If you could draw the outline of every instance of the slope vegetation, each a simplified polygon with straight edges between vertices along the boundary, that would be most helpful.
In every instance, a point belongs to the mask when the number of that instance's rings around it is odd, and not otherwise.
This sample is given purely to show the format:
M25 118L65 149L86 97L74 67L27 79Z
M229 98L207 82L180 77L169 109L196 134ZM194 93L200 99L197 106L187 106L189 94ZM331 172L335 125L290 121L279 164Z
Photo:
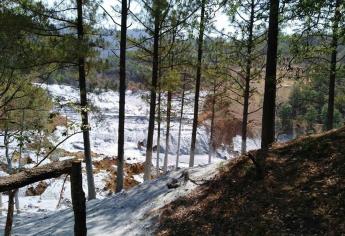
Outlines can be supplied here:
M266 159L265 170L265 177L261 180L257 178L255 167L248 156L243 156L231 161L212 179L199 187L190 194L180 198L164 207L160 219L160 225L157 231L157 235L341 235L345 234L345 127L318 135L301 138L284 144L275 144L269 151ZM251 153L254 157L260 155L260 150Z

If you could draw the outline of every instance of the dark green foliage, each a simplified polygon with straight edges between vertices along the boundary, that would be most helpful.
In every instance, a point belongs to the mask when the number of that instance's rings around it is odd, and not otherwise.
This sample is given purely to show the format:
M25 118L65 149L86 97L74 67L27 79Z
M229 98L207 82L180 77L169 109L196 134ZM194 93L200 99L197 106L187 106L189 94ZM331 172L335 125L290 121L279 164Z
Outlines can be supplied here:
M293 87L289 99L288 103L283 104L278 114L278 115L281 120L286 120L281 124L290 124L293 120L300 124L298 125L304 126L308 129L312 129L313 125L320 124L326 125L327 119L327 110L328 88L328 84L327 75L320 73L322 74L317 74L308 81L297 81ZM334 118L334 126L339 127L341 126L345 117L345 103L342 102L345 96L344 90L343 89L345 81L340 78L337 82L336 90ZM291 115L286 114L288 106L291 110Z

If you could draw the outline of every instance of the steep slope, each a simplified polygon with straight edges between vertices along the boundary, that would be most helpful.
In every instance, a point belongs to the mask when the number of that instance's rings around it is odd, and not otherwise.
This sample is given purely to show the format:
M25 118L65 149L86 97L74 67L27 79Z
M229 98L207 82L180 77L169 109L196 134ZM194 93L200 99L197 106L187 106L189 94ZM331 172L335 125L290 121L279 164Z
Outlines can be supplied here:
M265 167L266 174L263 180L257 180L255 167L247 155L230 161L222 171L212 180L199 187L191 194L181 198L164 207L160 220L160 224L157 234L162 235L341 235L345 234L345 127L340 129L321 134L298 139L285 144L276 144L269 150ZM259 150L251 153L255 156L261 155Z

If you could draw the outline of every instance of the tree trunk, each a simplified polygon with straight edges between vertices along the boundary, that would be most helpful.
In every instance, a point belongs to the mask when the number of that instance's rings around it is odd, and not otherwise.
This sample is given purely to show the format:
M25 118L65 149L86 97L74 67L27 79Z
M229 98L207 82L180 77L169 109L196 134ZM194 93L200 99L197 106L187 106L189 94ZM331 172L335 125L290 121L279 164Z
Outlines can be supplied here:
M179 160L180 150L181 133L182 129L182 123L184 108L185 91L185 85L183 80L182 96L181 101L181 106L179 122L178 140L177 146L177 150L176 165L176 169L178 169Z
M72 162L71 172L70 177L71 175L71 193L74 215L74 221L75 219L74 228L74 235L77 236L86 236L87 234L86 219L86 206L85 201L86 201L84 192L82 186L82 176L81 163L79 162Z
M15 200L15 207L17 211L17 214L20 214L20 210L19 197L19 189L17 189L15 193L15 198L14 196Z
M269 26L268 33L268 37L266 71L265 78L264 99L263 106L262 127L261 148L265 150L274 142L275 138L275 113L276 91L276 78L277 58L278 32L279 0L270 0Z
M12 232L13 219L14 207L14 198L16 190L10 190L8 196L8 209L6 222L4 235L6 236L10 236Z
M339 23L341 15L340 10L340 0L336 0L335 6L335 10L333 22L332 33L332 39L330 47L332 48L330 65L329 86L328 100L327 121L327 130L329 130L333 128L334 118L334 109L335 87L336 73L337 57L338 37L338 33Z
M5 152L5 156L7 161L8 167L7 165L7 170L10 175L13 173L12 159L10 158L9 149L9 143L10 145L9 136L8 119L10 118L6 117L5 125L4 140ZM18 191L14 191L14 196L12 200L13 200L18 214L20 213L19 206L19 200ZM21 144L20 146L20 157L21 155ZM20 163L20 159L19 157L19 162L17 163ZM22 137L22 133L21 131L21 135ZM13 212L12 213L13 215Z
M171 115L172 97L172 93L171 88L168 89L167 100L167 115L166 120L167 118L166 137L166 147L164 159L164 166L163 170L164 174L167 173L168 165L168 159L170 147L169 142L170 144L170 129ZM170 64L171 62L170 68L172 72L174 68L174 51L172 51L171 54L171 59ZM172 32L172 40L171 45L174 45L175 43L176 34L175 27Z
M210 132L209 149L209 164L211 164L212 157L213 157L215 152L214 137L214 126L215 112L216 94L216 82L214 79L214 84L212 100L212 108L211 121Z
M5 153L5 157L7 162L8 173L11 174L12 172L12 161L9 155L9 134L8 121L8 117L6 117L5 123L4 140Z
M168 91L167 100L167 118L166 136L166 148L165 152L164 161L163 173L165 174L167 172L168 160L169 147L170 131L170 126L171 112L171 108L172 92L170 91Z
M161 82L162 72L161 61L162 63L161 54L159 57L159 69L158 80L159 78L158 85L158 102L157 127L157 147L156 152L157 150L156 157L156 177L158 178L160 174L159 167L160 169L160 143L161 125ZM161 46L161 37L159 43Z
M157 124L158 122L157 127L157 151L156 168L156 176L158 177L160 173L159 171L160 157L160 142L161 124L161 95L160 88L159 88L158 105Z
M0 216L2 216L3 202L2 197L2 193L0 193Z
M82 52L78 51L78 55L79 84L80 94L81 116L83 136L84 146L84 157L86 165L86 169L88 185L88 199L90 200L96 198L96 195L93 175L91 155L90 138L89 130L90 130L88 119L88 107L86 87L85 59ZM84 45L84 36L83 19L83 15L82 0L77 0L77 12L78 16L77 21L77 29L79 45ZM83 48L81 46L81 51Z
M249 101L249 87L250 82L247 77L246 80L246 82L244 94L243 114L242 121L242 130L241 134L242 138L241 147L241 154L242 154L246 153L247 149L247 133L248 119Z
M144 171L144 181L150 180L151 178L152 155L152 150L154 130L155 117L156 99L156 90L158 78L158 74L159 48L159 35L160 30L159 28L160 20L160 16L159 9L157 9L154 15L154 37L153 35L154 41L153 49L152 68L152 79L150 101L150 108L149 123L147 141L146 153L146 157Z
M124 135L125 113L125 103L126 81L126 45L127 23L127 15L128 13L127 0L122 0L121 21L121 28L120 51L120 70L119 74L120 78L119 93L119 115L118 138L118 152L117 173L116 188L116 192L120 192L123 188L124 178Z
M19 146L19 154L18 167L19 169L23 166L21 164L22 156L23 144L24 146L23 140L24 122L25 114L25 110L22 110L21 124L20 135L21 138ZM19 194L19 189L17 189L15 195L15 205L17 212L18 215L20 212Z
M195 90L194 109L193 126L192 131L191 148L190 152L190 156L189 167L193 167L194 165L195 148L196 144L196 138L198 121L199 99L200 89L202 70L201 72L202 66L203 48L203 44L205 25L205 10L206 0L202 0L201 12L200 21L199 31L198 46L198 59L197 64L196 85Z
M252 0L251 3L251 12L249 24L248 29L249 32L247 44L247 52L246 69L245 84L244 99L243 108L242 127L242 131L241 135L242 137L241 150L241 154L245 153L247 149L247 136L248 116L249 104L250 88L251 72L252 60L251 56L252 52L253 40L253 36L254 16L255 12L254 11L254 1Z

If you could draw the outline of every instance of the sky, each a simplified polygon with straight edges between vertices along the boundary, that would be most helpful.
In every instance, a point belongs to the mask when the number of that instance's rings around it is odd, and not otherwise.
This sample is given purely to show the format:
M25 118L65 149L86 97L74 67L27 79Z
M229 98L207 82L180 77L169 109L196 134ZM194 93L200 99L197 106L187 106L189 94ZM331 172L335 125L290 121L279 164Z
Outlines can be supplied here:
M228 16L222 12L222 10L217 11L213 20L213 24L218 31L223 31L223 33L232 33L236 30L231 26L230 27ZM110 14L116 22L120 23L120 18L119 14L114 12L112 6L120 10L120 0L102 0L101 6ZM119 27L114 24L111 20L109 16L106 16L104 20L100 24L101 26L106 28L119 30ZM140 6L135 0L131 0L131 6L130 8L133 13L138 13L142 10ZM128 19L128 25L131 25L130 29L137 29L144 28L140 24L131 19ZM36 0L44 3L48 3L48 5L52 5L55 1L59 3L65 0ZM284 27L283 31L286 33L292 33L291 27ZM220 35L215 31L208 36L215 36ZM104 13L104 10L101 8L99 8L100 13Z
M232 33L236 30L231 26L230 27L228 16L220 10L215 14L215 18L212 22L218 31L222 31L225 33ZM120 22L120 18L119 14L114 12L111 6L115 6L115 9L120 9L120 0L103 0L101 5L108 13L112 15L113 19L119 23ZM99 24L102 26L110 29L114 29L119 30L119 27L117 26L111 21L109 16L106 16L104 20ZM142 10L140 6L135 0L131 0L131 6L130 8L133 13L138 13ZM128 19L128 25L131 25L130 29L138 29L143 28L140 23L136 22L131 19ZM293 28L290 24L290 26L285 27L281 30L285 33L293 33ZM51 4L54 2L62 2L65 0L40 0ZM216 36L220 34L214 32L209 34L209 36ZM99 9L100 13L104 13L101 7L100 9Z
M220 11L218 11L215 18L214 23L215 27L219 30L225 29L225 31L231 31L230 26L229 28L228 18L225 14ZM103 0L103 3L101 4L109 13L113 13L114 12L111 7L115 5L115 3L119 9L120 7L120 2L117 0ZM135 1L131 1L131 11L135 13L139 13L141 9L139 8L141 8ZM132 24L131 28L141 28L140 24L136 22L131 22ZM110 26L110 27L114 25L108 18L108 20L106 24ZM115 17L116 14L112 14L113 18L114 17L119 23L120 21L119 17Z

